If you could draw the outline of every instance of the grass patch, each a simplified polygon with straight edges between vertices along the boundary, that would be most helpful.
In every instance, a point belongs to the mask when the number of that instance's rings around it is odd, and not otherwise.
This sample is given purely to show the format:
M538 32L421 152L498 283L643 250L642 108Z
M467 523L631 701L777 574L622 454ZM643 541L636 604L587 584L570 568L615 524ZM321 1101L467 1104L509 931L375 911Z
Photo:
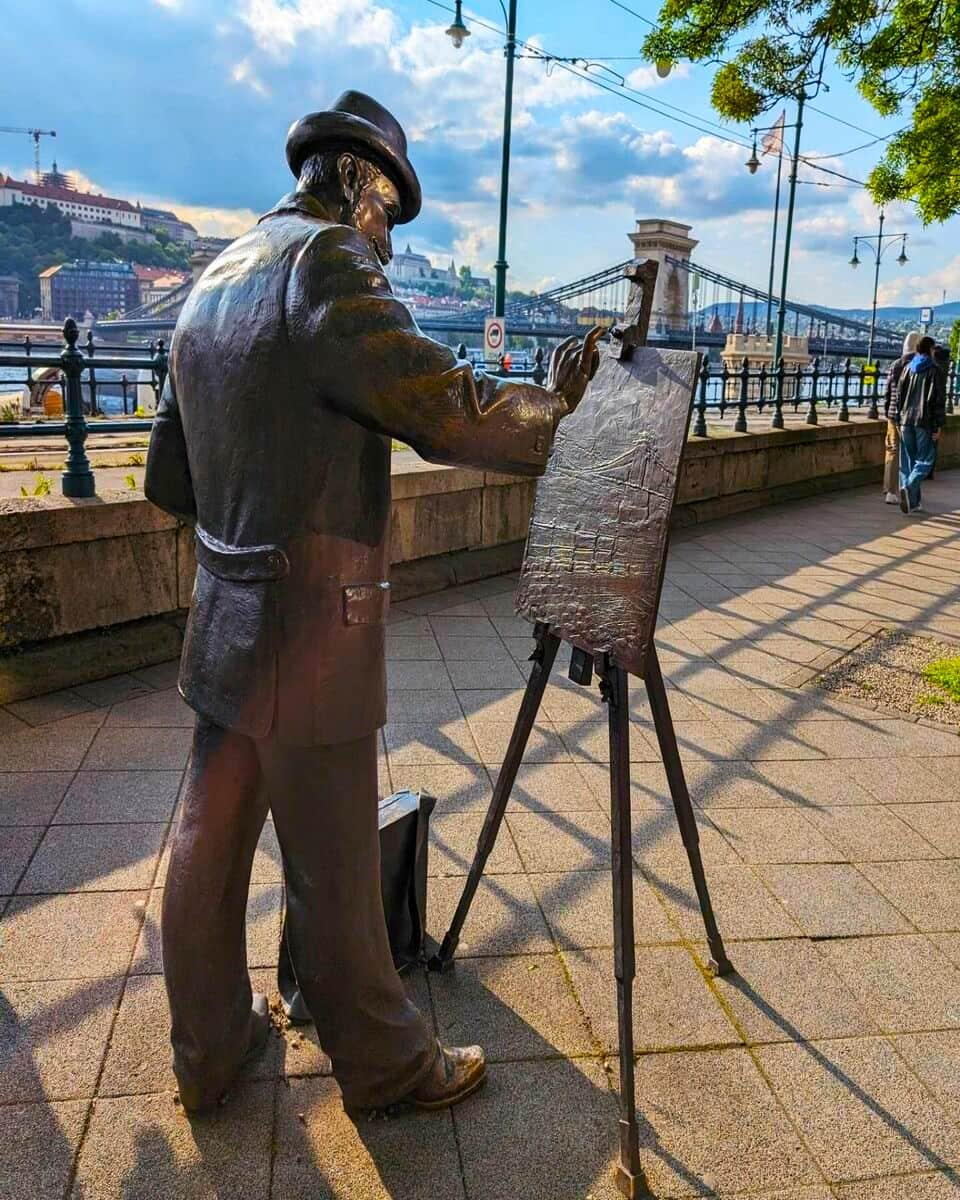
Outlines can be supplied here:
M924 678L942 688L950 699L960 703L960 657L939 659L925 667L922 673Z

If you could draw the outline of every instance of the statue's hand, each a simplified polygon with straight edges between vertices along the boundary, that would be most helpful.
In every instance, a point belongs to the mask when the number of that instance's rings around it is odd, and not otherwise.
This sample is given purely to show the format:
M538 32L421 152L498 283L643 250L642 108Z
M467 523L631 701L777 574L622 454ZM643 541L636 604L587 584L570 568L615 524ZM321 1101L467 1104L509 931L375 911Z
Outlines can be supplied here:
M598 341L605 331L602 327L593 327L582 341L572 336L559 344L552 354L547 385L547 389L562 398L565 416L574 411L582 399L588 384L595 374L599 365Z

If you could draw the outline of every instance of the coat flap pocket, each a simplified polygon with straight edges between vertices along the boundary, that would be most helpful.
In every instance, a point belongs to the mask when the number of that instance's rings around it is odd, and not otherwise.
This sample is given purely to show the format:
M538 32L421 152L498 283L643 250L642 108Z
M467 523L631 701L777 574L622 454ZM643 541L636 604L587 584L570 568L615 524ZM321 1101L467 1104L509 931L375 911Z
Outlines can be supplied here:
M343 588L343 601L344 621L345 625L366 625L383 624L386 620L389 605L390 585L387 581L374 583L349 585Z

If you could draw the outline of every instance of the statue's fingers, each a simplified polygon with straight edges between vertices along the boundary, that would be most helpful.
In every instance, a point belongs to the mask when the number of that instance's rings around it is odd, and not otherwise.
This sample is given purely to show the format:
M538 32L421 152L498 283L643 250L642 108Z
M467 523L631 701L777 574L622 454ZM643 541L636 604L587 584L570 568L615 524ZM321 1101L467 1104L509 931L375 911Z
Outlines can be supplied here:
M598 326L591 329L583 341L580 358L580 369L582 373L592 378L599 364L597 344L605 329Z

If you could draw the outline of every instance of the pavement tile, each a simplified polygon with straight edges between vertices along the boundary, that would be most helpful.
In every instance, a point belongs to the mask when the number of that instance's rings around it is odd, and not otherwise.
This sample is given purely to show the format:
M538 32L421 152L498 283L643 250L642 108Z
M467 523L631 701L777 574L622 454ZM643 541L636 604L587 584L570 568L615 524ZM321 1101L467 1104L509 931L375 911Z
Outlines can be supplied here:
M516 634L506 636L520 636L531 630L531 626L519 618L505 618L492 622L488 616L450 616L441 612L433 614L427 618L434 633L448 637L480 637L495 638L498 631L495 627L502 619L508 623L512 620L522 626Z
M733 749L732 757L755 761L817 760L823 758L822 752L798 735L794 723L771 720L760 727L753 721L722 720L717 722L717 729Z
M832 843L821 835L803 812L773 808L748 809L712 810L712 821L744 861L751 863L830 862L840 861L845 857Z
M808 935L814 937L832 937L865 934L912 932L909 923L870 884L854 867L847 865L798 864L794 865L768 865L759 868L762 878Z
M458 691L475 690L483 691L509 689L523 686L526 680L514 661L506 659L491 661L475 661L447 660L444 665L454 686Z
M249 1083L239 1087L228 1103L211 1115L188 1121L171 1093L98 1099L93 1109L69 1200L130 1200L157 1196L169 1200L269 1200L271 1139L275 1083Z
M92 742L105 715L102 710L92 709L90 713L67 718L52 725L38 728L26 728L3 738L3 769L9 772L49 771L53 772L74 771L79 767Z
M960 971L927 939L919 934L865 939L861 938L824 941L819 948L832 963L834 968L884 1032L892 1032L960 1027Z
M633 1019L637 1051L740 1044L741 1038L714 996L689 952L682 946L657 946L637 948ZM596 948L584 950L563 950L563 957L580 1004L598 1041L607 1052L615 1052L618 1045L617 996L612 949Z
M46 825L54 814L73 777L71 772L42 771L24 772L5 772L0 772L0 827L20 825Z
M917 1079L884 1039L862 1039L765 1046L755 1052L777 1095L801 1131L807 1145L830 1180L849 1180L876 1174L879 1163L889 1173L913 1171L956 1163L960 1154L960 1129L933 1103Z
M468 722L472 725L487 722L499 722L514 725L524 694L524 688L517 687L508 689L480 690L464 690L458 698ZM537 718L537 723L552 727L542 709Z
M552 813L585 811L592 812L597 810L599 803L585 778L581 767L572 763L525 763L519 770L511 792L508 811ZM492 765L490 771L495 782L500 768Z
M505 660L507 655L504 641L497 634L463 636L453 633L437 632L437 641L441 655L445 661L499 662ZM524 657L528 656L532 648L532 637L522 638L526 651Z
M29 982L4 984L0 1015L0 1105L37 1101L74 1099L92 1096L110 1032L123 980L113 976L87 982Z
M637 864L645 868L655 868L661 865L689 862L675 813L667 808L641 810L634 813L632 832L633 853ZM700 854L704 864L735 864L741 861L735 850L719 831L707 815L694 808L698 830Z
M522 875L484 876L478 889L464 927L458 950L460 958L519 954L545 954L553 951L554 945L528 878ZM464 879L432 879L428 882L427 931L439 943L447 931L463 891Z
M712 906L721 935L728 940L751 938L774 938L795 937L800 934L800 927L769 892L754 869L745 865L718 865L707 862L705 870ZM647 877L665 900L672 918L678 922L686 938L699 939L705 937L703 921L689 866L685 863L657 865L646 870Z
M909 1200L953 1200L960 1195L960 1180L954 1171L934 1174L918 1174L866 1181L858 1183L838 1185L835 1193L839 1200L905 1200L909 1195Z
M611 1172L616 1153L616 1106L600 1064L590 1060L556 1060L491 1066L485 1088L471 1102L469 1119L456 1119L457 1135L469 1200L556 1200L561 1197L613 1200L619 1196Z
M609 735L607 724L594 721L562 720L555 723L558 733L575 761L598 764L607 764L610 760ZM644 727L632 722L630 726L630 763L657 762L660 756L652 740L646 736Z
M411 722L418 723L444 724L462 719L463 713L455 693L451 690L444 691L434 690L419 691L412 690L392 695L389 707L389 720L397 725Z
M839 771L852 779L877 801L886 804L925 803L939 798L942 794L939 786L931 771L937 760L881 760L865 758L842 761L837 764Z
M862 871L876 888L919 929L926 931L954 931L960 928L960 861L916 861L900 863L866 863L861 866Z
M111 728L101 729L91 747L84 763L85 768L105 770L181 770L185 768L193 738L193 728Z
M480 812L435 814L430 824L431 832L428 869L431 877L466 876L474 859L478 838L484 822L484 815ZM520 873L523 868L506 820L501 827L495 844L485 867L485 872L491 875Z
M738 721L751 722L759 729L776 719L776 715L766 698L767 693L760 689L739 689L729 693L719 692L712 692L703 696L688 699L707 719L714 722L727 721Z
M740 942L730 951L736 974L714 979L714 989L734 1013L749 1042L795 1041L829 1037L851 1037L878 1032L864 1009L838 978L827 959L818 952L824 946L800 938L757 942Z
M425 636L409 636L402 633L388 632L385 639L385 657L387 662L421 662L440 661L442 657L436 641L432 634Z
M559 958L555 955L470 958L458 963L454 971L429 977L439 1036L444 1044L481 1044L489 1062L577 1055L596 1053L597 1046L579 1008Z
M686 780L691 797L695 804L707 810L747 808L751 809L787 807L789 803L775 786L749 763L736 761L730 762L687 763L684 768Z
M7 711L31 726L41 726L93 710L96 706L72 690L63 690L7 704Z
M934 1032L905 1034L894 1038L894 1044L899 1053L904 1057L921 1080L955 1121L960 1121L960 1031L947 1030Z
M889 809L879 805L851 806L812 808L805 813L806 818L852 862L924 859L939 857L938 851L926 840L915 832ZM902 806L907 815L925 806Z
M803 761L790 762L761 762L756 765L756 771L782 798L785 803L806 808L847 804L871 804L873 796L846 773L849 762L825 769L822 763Z
M591 812L535 813L508 812L506 822L515 840L525 869L529 872L548 872L609 869L611 832L609 819L600 811Z
M389 724L383 730L390 768L417 765L437 765L460 762L470 764L476 763L478 755L475 741L465 720L459 719L439 725L429 723Z
M451 1116L447 1111L430 1116L354 1124L343 1111L339 1090L332 1079L294 1079L288 1088L280 1087L277 1107L272 1192L273 1200L414 1200L431 1195L439 1200L465 1200Z
M931 774L944 784L951 788L954 795L960 793L960 757L945 757L941 758L925 758L921 765L924 772Z
M500 721L478 721L474 720L469 726L479 750L481 760L487 765L502 763L505 758L514 727L512 723ZM523 761L527 763L548 763L570 761L570 753L555 730L544 721L532 730L523 755Z
M24 721L16 717L4 707L0 705L0 738L5 739L15 734L28 731L31 727Z
M0 1180L2 1184L4 1200L61 1200L68 1182L74 1158L82 1136L90 1103L83 1100L51 1104L13 1104L0 1106Z
M437 798L437 806L435 819L441 815L467 811L485 812L491 800L493 785L484 767L457 764L453 765L437 765L397 766L391 774L393 789L397 791L408 789L416 792L421 790Z
M105 825L50 826L18 888L21 894L28 895L44 893L138 890L150 888L166 833L166 826L159 824L115 824Z
M442 662L395 662L387 662L387 677L388 693L432 691L452 691L453 686L445 666ZM406 705L404 698L395 699L390 704L390 715L395 704Z
M4 829L0 839L0 894L13 893L44 834L42 827L30 826L17 826Z
M433 630L428 617L424 616L417 616L407 611L399 609L396 605L391 604L387 622L387 635L432 636Z
M75 776L53 818L53 824L152 822L168 822L172 816L182 777L182 771L80 771Z
M126 700L113 706L107 719L105 727L148 728L193 728L197 714L186 704L175 687Z
M614 939L611 880L604 871L575 871L562 874L533 874L528 877L558 946L579 949L599 947L612 947ZM672 943L680 940L680 931L669 921L664 908L640 872L634 871L634 918L635 940L638 944Z
M672 800L663 764L658 762L631 763L630 773L631 795L631 807L635 812L650 808L663 807L672 808ZM603 811L609 811L611 802L610 775L609 764L577 762L576 766Z
M253 861L251 876L251 883L259 884L281 883L283 879L283 870L282 857L274 823L267 820L263 827Z
M132 677L145 683L158 691L177 686L180 666L179 659L166 662L131 672Z
M796 722L792 728L794 735L801 741L822 752L829 759L896 758L909 752L899 729L900 722L886 720L882 722L843 720L827 722Z
M77 686L71 690L97 707L108 707L150 692L152 688L147 683L131 674L121 674Z
M891 811L914 830L942 855L952 858L960 858L960 802L932 802L897 805L891 807ZM916 857L932 857L935 852L925 855L898 855L899 858ZM934 792L942 785L937 784Z
M597 689L584 687L565 682L551 681L546 687L541 705L542 710L554 723L597 722L607 723L607 710L601 699Z
M137 892L93 893L63 895L40 899L23 896L12 898L0 919L0 980L96 979L116 975L126 970L145 910L146 894Z
M745 1189L765 1191L773 1198L789 1197L791 1187L820 1182L821 1175L745 1049L658 1054L643 1057L636 1066L642 1166L651 1191L658 1197L685 1197L710 1193L737 1194Z

